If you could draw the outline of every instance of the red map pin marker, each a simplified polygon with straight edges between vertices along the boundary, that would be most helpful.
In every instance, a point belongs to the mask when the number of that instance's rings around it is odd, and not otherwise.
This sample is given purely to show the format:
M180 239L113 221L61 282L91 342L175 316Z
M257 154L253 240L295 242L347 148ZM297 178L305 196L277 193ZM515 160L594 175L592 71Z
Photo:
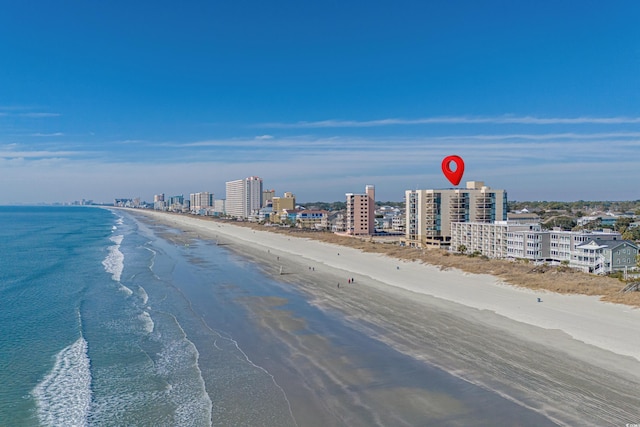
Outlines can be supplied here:
M464 162L462 158L456 155L451 155L444 158L442 162L442 169L443 173L448 180L456 187L460 182L464 173ZM451 162L455 163L456 169L454 170L451 169Z

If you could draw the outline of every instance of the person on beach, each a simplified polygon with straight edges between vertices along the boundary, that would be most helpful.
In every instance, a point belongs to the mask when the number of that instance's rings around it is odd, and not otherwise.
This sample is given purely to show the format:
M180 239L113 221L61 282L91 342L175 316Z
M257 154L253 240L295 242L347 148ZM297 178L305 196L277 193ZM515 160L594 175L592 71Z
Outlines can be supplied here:
M337 288L340 288L340 283L338 283L337 286Z

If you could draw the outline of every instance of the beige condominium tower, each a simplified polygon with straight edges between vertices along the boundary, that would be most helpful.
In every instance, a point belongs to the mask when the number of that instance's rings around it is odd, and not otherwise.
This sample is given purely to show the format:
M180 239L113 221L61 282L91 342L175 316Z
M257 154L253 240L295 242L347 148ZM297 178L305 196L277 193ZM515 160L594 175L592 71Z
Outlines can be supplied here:
M416 247L433 246L449 246L451 238L451 224L455 222L473 222L488 223L507 219L507 195L505 191L488 188L482 181L468 181L465 189L439 189L409 190L405 191L406 213L406 244Z

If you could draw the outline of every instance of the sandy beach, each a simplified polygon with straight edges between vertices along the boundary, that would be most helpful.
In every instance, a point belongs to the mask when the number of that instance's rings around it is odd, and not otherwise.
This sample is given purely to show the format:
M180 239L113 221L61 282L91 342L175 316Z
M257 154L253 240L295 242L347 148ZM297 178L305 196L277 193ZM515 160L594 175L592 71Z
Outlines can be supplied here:
M364 253L355 249L183 215L172 215L150 211L135 211L184 232L193 238L214 240L256 261L269 273L307 293L316 305L324 310L337 310L354 319L364 332L400 352L440 368L468 382L499 393L506 398L542 414L560 425L618 425L640 422L640 398L636 396L640 381L640 310L627 306L602 302L597 297L559 294L523 289L504 283L490 275L476 275L411 261L400 261L380 254ZM286 320L262 306L255 308L266 328L282 327Z

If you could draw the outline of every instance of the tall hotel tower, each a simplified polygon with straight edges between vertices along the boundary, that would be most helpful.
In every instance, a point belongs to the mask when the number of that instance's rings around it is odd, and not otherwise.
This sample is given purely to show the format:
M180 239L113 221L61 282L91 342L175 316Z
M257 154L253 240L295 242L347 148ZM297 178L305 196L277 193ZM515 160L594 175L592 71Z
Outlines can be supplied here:
M254 176L248 178L226 182L226 213L231 216L241 218L248 218L250 215L257 214L262 205L262 179Z
M468 181L465 189L445 189L409 190L405 191L406 211L406 241L408 245L416 247L433 246L449 246L451 238L451 224L468 222L489 223L496 221L505 221L507 217L507 195L505 190L498 190L489 188L479 181Z

